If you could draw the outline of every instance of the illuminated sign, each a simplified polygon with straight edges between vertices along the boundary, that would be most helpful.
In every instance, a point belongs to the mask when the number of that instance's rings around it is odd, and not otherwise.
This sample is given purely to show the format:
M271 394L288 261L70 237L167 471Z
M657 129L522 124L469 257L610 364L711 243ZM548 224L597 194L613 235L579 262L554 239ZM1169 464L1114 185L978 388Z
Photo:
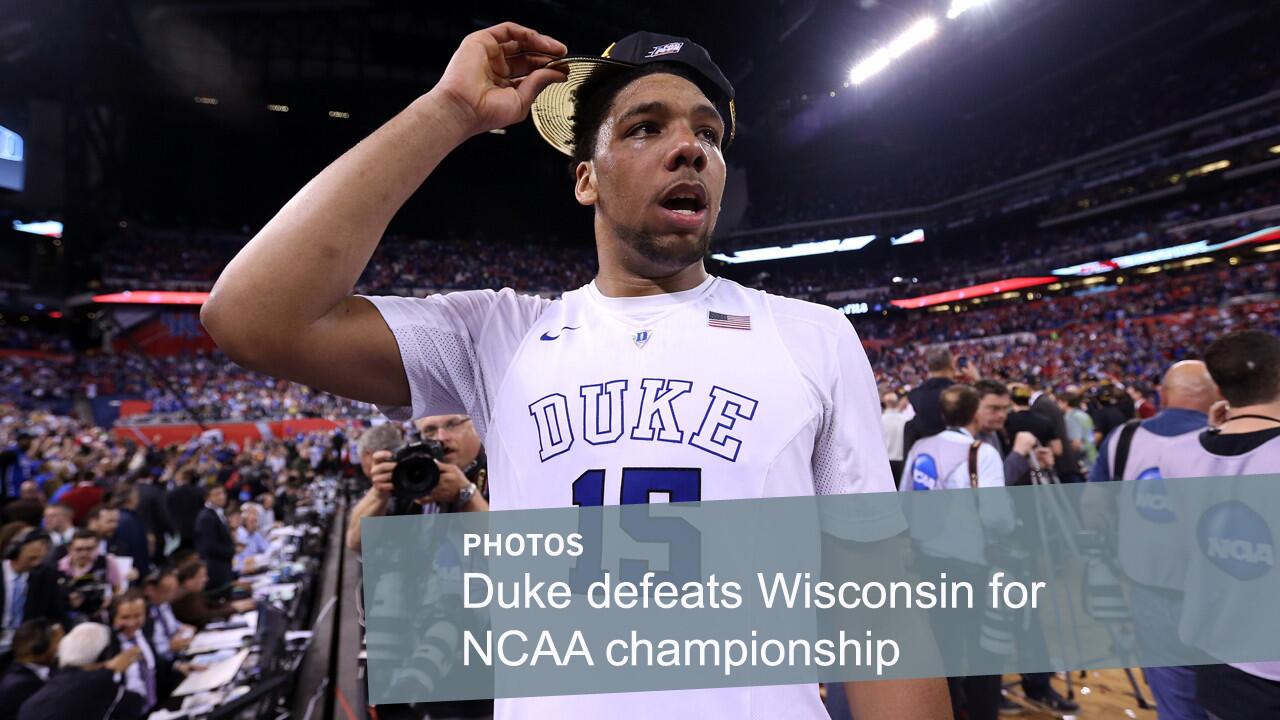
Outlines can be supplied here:
M889 242L894 246L921 243L925 241L925 231L921 228L917 228L899 237L893 238Z
M202 305L208 298L210 294L205 292L147 291L126 291L118 293L93 296L93 302L105 304L148 304L171 305Z
M1280 226L1273 226L1213 245L1205 240L1122 256L1107 260L1097 261L1051 270L1056 276L1077 276L1082 277L1110 272L1115 270L1162 262L1244 245L1271 241L1280 238Z
M56 221L43 221L26 223L19 220L14 220L12 225L15 230L22 232L34 234L54 238L61 238L63 231L63 223Z
M890 301L895 306L908 309L915 309L975 298L984 297L1046 284L1054 282L1057 278L1050 276L1021 277L985 283L933 294Z
M735 251L728 254L721 253L713 254L712 258L732 264L755 262L826 254L860 250L876 239L876 235L865 235L845 238L799 243L789 246L776 246Z
M0 160L8 160L21 163L24 159L24 143L23 138L18 134L0 125Z
M841 312L847 315L858 315L870 312L869 304L865 302L853 302L845 305L839 308Z

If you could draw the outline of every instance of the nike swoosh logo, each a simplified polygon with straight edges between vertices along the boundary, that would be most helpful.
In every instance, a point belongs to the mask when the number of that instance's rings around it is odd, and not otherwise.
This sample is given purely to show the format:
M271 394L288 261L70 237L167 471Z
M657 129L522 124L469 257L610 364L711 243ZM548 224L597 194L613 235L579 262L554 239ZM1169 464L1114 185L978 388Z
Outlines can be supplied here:
M548 332L544 332L540 338L543 341L552 341L556 339L566 330L574 330L579 329L580 326L563 326L559 334L552 335Z

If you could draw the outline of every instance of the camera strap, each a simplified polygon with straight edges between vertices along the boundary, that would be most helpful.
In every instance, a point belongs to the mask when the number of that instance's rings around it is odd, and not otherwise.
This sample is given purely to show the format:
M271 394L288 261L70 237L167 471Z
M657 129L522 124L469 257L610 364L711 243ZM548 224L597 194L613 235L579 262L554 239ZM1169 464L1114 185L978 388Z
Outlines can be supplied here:
M1112 478L1114 480L1122 480L1134 435L1141 422L1140 418L1134 418L1124 424L1117 438L1116 454Z
M970 483L970 488L977 488L979 485L978 462L978 453L983 441L975 439L969 448L968 455L968 467Z

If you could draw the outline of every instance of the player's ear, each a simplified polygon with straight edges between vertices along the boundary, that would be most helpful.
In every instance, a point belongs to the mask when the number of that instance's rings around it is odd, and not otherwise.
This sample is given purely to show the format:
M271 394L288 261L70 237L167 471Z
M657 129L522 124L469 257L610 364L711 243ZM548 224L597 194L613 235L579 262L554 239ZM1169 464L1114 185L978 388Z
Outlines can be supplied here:
M580 205L591 206L595 204L598 196L593 161L584 161L578 163L575 169L575 198Z

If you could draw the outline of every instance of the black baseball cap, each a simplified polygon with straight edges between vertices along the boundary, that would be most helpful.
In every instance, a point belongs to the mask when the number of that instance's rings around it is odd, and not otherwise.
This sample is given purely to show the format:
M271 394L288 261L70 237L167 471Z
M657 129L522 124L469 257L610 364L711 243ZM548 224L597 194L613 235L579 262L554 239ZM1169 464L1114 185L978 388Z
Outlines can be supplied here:
M547 86L533 101L531 112L537 130L546 141L562 153L573 156L573 119L579 99L577 95L580 88L603 73L616 74L651 63L672 63L684 65L705 82L698 83L720 113L725 124L723 148L727 148L734 138L735 130L734 89L704 48L686 38L648 32L635 32L609 46L601 56L568 56L554 61L546 67L566 72L567 80Z

